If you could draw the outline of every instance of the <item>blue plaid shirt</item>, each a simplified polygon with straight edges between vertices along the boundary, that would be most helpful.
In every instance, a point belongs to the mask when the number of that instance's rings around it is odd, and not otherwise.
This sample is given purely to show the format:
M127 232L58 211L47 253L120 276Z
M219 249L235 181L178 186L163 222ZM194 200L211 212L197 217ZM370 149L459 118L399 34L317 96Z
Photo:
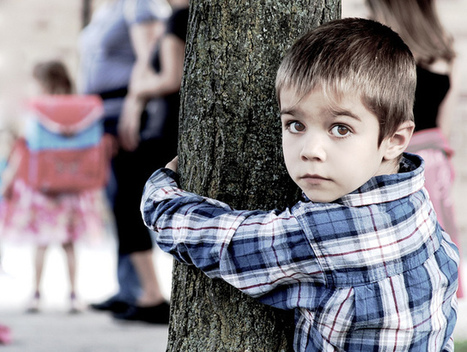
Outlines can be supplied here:
M399 174L376 176L357 190L331 203L314 203L306 199L283 211L235 211L222 202L186 192L178 188L171 171L164 169L155 172L147 182L141 207L146 225L156 232L156 240L161 249L171 254L181 262L195 265L212 278L221 278L240 290L266 304L283 309L294 309L296 313L294 351L454 351L452 336L457 314L457 280L458 250L440 227L424 186L423 161L415 155L405 154Z

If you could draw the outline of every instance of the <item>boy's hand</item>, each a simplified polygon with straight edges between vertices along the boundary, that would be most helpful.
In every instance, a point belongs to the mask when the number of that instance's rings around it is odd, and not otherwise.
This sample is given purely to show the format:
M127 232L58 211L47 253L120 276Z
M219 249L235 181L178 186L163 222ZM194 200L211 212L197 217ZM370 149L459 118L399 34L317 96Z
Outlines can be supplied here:
M166 165L166 169L167 168L177 173L178 167L178 156L175 157L175 158Z

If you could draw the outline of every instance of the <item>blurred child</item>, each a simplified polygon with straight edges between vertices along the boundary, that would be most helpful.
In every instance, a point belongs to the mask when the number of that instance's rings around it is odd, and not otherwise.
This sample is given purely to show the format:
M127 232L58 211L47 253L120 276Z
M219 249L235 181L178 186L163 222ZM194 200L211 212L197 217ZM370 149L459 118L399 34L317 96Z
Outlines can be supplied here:
M70 290L70 312L79 312L82 308L77 298L75 242L82 237L95 235L104 230L102 218L102 199L99 187L91 188L67 187L57 188L56 186L69 179L69 175L51 180L49 188L44 186L56 163L53 158L57 155L70 155L71 151L59 149L61 145L74 145L77 140L71 138L73 134L72 126L85 123L80 118L85 115L87 119L96 118L95 114L102 107L95 102L84 97L72 95L73 89L70 77L64 64L58 61L47 61L36 65L32 72L35 95L33 99L34 114L45 120L51 116L54 118L46 123L60 130L61 122L76 118L75 125L69 125L62 135L49 131L32 118L27 119L24 128L13 149L6 172L3 192L6 199L6 208L2 221L2 236L8 239L31 241L37 246L35 260L35 280L33 297L28 308L29 313L39 311L41 296L41 282L45 257L47 249L53 243L60 243L66 253ZM50 154L42 154L42 150L30 151L38 144L55 144ZM45 168L35 169L33 163L43 157L50 158L52 164ZM39 131L44 134L35 141L28 140L29 136ZM99 138L99 125L92 134ZM78 175L81 166L78 162L74 173ZM79 175L78 180L86 180L85 176ZM103 166L108 165L104 159Z

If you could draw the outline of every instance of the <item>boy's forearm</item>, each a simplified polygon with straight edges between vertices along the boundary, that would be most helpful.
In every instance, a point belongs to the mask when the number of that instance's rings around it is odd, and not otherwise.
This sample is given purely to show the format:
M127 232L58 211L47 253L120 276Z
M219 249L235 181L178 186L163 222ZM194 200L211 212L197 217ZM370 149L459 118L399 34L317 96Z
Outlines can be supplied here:
M173 255L178 261L188 264L192 264L206 273L210 278L221 278L252 297L259 297L279 286L294 282L302 275L306 275L308 281L312 280L323 281L319 264L301 229L299 224L289 210L281 211L244 211L234 210L224 203L181 190L171 176L176 177L174 173L168 169L161 169L152 175L145 188L141 208L145 224L155 232L155 241L162 250ZM307 275L313 273L313 279Z
M140 208L146 226L154 230L156 225L157 218L153 216L157 214L155 208L156 204L164 200L170 199L169 194L171 192L175 194L175 191L178 187L178 175L173 171L167 168L162 168L153 173L146 183L144 190ZM169 189L165 192L160 192L165 188Z
M205 224L210 221L216 223L208 212L213 208L228 212L232 210L228 206L214 200L209 200L200 196L181 190L177 184L178 175L170 169L165 168L157 171L152 175L146 184L142 199L141 208L143 219L147 227L155 232L155 240L161 249L171 254L178 260L185 263L194 265L200 268L207 267L215 267L219 261L219 257L215 255L204 255L208 253L215 253L223 243L217 237L217 232L211 229L217 225L211 225L206 228ZM192 209L209 208L205 215L198 214Z

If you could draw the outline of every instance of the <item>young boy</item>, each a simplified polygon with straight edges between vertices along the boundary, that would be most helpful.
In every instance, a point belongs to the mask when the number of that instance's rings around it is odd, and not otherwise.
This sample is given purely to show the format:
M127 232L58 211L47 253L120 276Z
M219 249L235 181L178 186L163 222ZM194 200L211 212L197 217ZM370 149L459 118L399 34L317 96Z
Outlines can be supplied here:
M305 35L294 44L278 69L276 84L283 129L283 149L288 173L304 192L304 199L286 211L237 211L220 202L183 191L176 185L176 160L154 173L147 183L142 202L142 210L145 224L155 231L158 245L181 262L194 265L213 278L221 278L240 290L266 304L283 309L294 309L296 313L294 351L453 351L452 334L456 320L457 249L439 225L423 185L423 161L418 156L403 153L414 129L412 109L415 86L415 63L409 50L397 34L377 22L361 19L344 19L330 22Z

